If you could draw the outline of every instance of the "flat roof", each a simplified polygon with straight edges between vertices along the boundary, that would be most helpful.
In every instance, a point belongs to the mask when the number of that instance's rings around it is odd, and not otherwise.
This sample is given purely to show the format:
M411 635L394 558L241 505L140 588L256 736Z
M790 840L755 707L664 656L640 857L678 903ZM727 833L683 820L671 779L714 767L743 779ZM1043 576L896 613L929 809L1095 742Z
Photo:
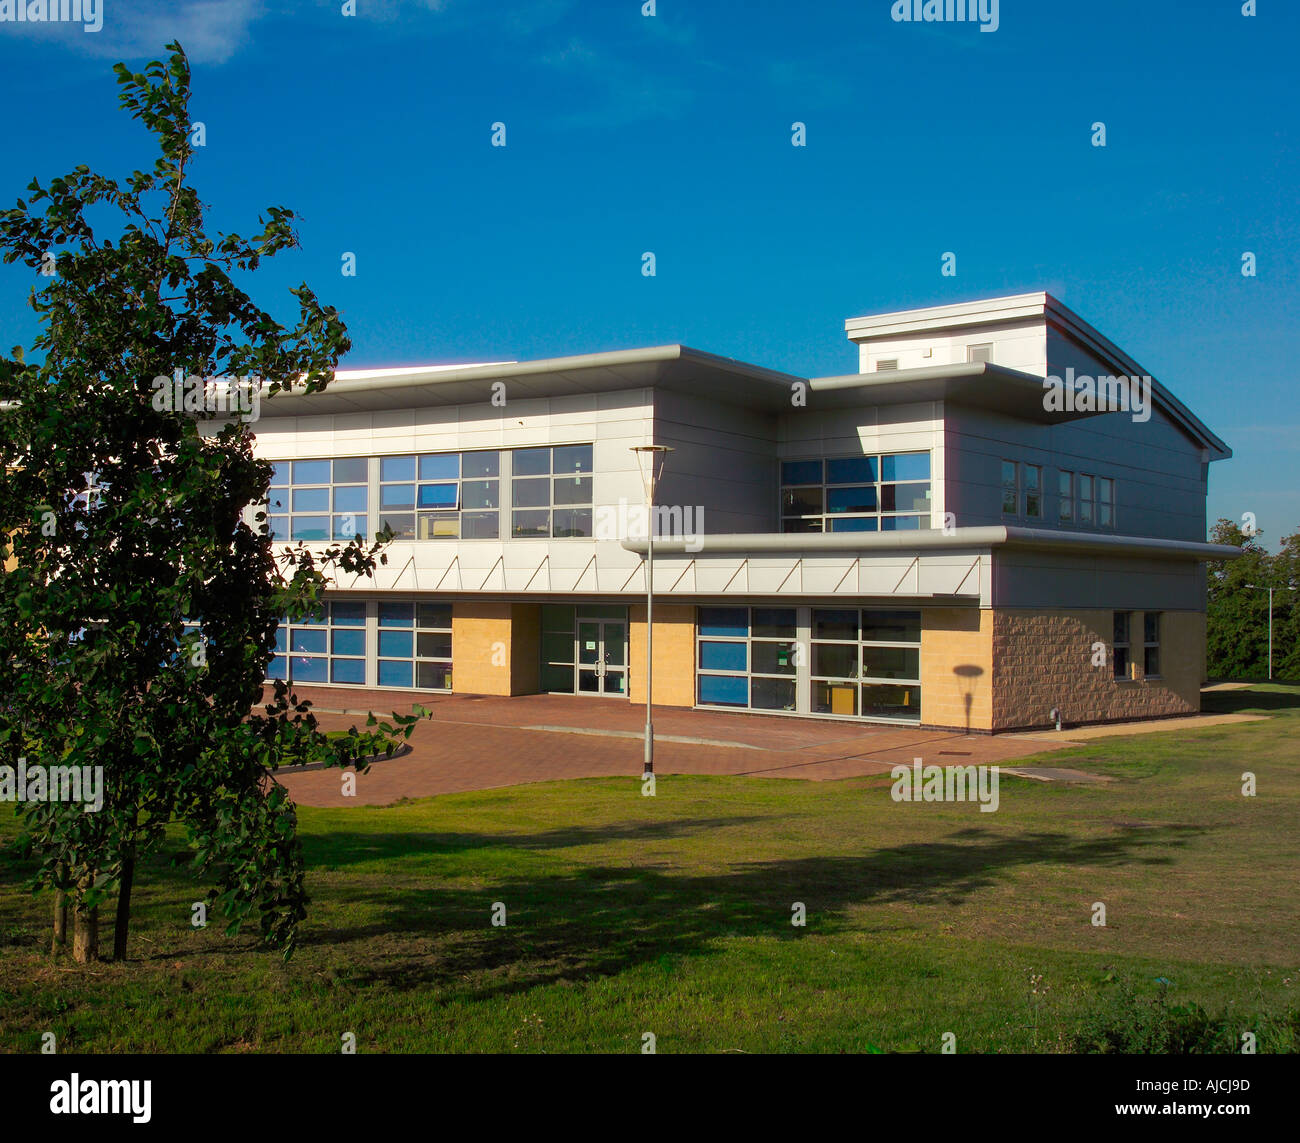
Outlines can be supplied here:
M897 405L943 401L992 409L1027 420L1048 424L1100 415L1092 412L1049 412L1043 408L1042 378L990 363L966 363L887 372L808 379L676 344L520 362L339 372L324 392L307 395L284 392L262 402L261 416L266 418L481 403L492 399L494 383L505 383L508 398L538 398L657 388L692 394L777 413L790 410L795 385L806 385L810 407L838 408Z

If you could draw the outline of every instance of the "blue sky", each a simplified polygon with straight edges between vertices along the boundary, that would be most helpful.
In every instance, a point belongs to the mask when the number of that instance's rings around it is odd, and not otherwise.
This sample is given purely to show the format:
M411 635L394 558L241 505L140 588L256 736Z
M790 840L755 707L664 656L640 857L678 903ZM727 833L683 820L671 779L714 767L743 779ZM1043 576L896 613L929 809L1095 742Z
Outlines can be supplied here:
M1209 518L1255 512L1268 546L1300 527L1300 417L1295 400L1300 308L1298 4L1259 0L1257 17L1243 17L1239 0L1097 0L1088 4L1001 0L996 33L968 24L893 22L889 0L805 4L658 1L650 18L639 1L357 0L354 18L333 0L103 0L103 29L0 22L0 86L6 110L0 201L12 202L35 174L45 180L81 162L116 177L153 162L142 128L117 109L111 63L152 59L177 35L195 62L193 114L208 132L193 173L213 227L251 233L258 209L277 203L300 212L302 249L267 265L255 292L262 303L288 316L286 287L304 280L344 312L354 345L346 367L531 358L675 342L807 376L854 372L857 361L842 320L864 313L1046 288L1129 352L1226 440L1237 455L1212 467ZM21 303L32 281L26 269L0 267L0 344L29 343L37 327ZM943 252L957 253L957 277L940 276ZM1242 252L1257 254L1258 276L1241 276ZM792 122L806 123L807 147L791 146ZM356 253L356 277L340 275L342 252ZM1093 122L1106 123L1107 147L1091 146ZM641 276L642 252L655 252L657 276ZM490 146L495 121L505 122L507 147Z

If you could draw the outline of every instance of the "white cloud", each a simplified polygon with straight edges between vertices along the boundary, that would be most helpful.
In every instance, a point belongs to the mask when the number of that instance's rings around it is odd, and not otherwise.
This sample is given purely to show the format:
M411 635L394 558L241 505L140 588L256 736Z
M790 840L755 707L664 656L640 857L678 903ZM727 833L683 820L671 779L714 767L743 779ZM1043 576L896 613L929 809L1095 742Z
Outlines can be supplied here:
M193 63L224 63L247 43L250 26L266 11L261 0L144 0L98 0L97 19L103 21L99 31L88 31L85 22L0 22L0 35L61 45L78 53L98 58L138 60L166 57L165 44L178 38Z

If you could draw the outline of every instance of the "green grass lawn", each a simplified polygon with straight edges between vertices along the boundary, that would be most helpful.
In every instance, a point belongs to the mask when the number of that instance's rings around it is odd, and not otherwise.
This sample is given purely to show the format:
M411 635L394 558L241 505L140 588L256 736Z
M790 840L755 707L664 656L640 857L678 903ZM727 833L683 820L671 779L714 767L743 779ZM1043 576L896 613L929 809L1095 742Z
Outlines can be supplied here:
M250 937L190 928L190 904L202 896L183 870L160 858L146 866L137 889L129 962L81 967L47 956L49 900L19 890L31 867L14 856L15 820L0 816L0 1051L38 1051L42 1032L54 1031L60 1051L338 1051L342 1033L355 1032L359 1051L641 1051L643 1032L655 1034L658 1051L935 1051L950 1031L960 1052L1067 1051L1082 1020L1113 1009L1122 990L1200 1005L1260 1035L1260 1050L1296 1050L1295 1025L1278 1019L1300 1006L1300 688L1262 686L1208 697L1220 709L1265 711L1270 721L1106 740L1050 755L1050 762L1113 777L1108 786L1066 787L1003 778L999 812L982 814L975 805L894 804L887 778L822 783L725 777L661 777L656 798L642 798L637 777L550 783L373 808L300 811L313 902L300 951L287 965ZM1243 771L1257 775L1258 797L1241 796ZM1106 904L1107 927L1091 924L1093 902ZM493 902L505 903L507 925L491 925ZM791 925L793 903L806 905L806 927Z

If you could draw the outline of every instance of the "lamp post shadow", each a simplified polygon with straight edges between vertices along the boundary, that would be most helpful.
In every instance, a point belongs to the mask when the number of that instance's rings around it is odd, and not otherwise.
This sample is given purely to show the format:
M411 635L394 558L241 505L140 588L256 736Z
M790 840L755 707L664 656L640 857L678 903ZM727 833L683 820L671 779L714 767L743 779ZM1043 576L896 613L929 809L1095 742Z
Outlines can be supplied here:
M973 702L973 682L966 682L962 694L965 711L965 733L969 737L971 725L971 713ZM974 664L962 664L953 668L953 674L961 679L972 680L984 674L984 670L981 666Z

